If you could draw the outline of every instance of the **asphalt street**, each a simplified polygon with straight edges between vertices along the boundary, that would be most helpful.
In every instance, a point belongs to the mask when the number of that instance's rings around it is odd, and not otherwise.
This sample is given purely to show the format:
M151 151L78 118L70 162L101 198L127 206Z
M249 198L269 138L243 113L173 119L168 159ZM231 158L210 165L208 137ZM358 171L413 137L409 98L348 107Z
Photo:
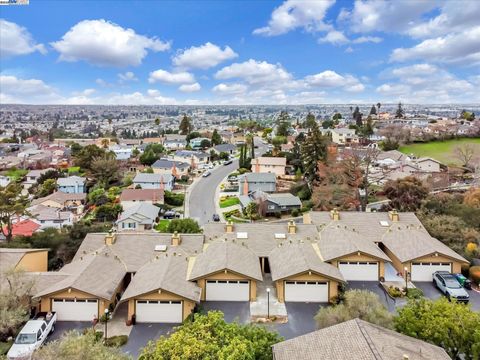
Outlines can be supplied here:
M234 159L231 165L224 166L222 165L212 171L210 176L203 178L203 177L193 185L189 192L186 206L187 205L189 207L188 216L196 220L200 226L212 220L213 215L216 211L215 204L215 193L217 188L225 177L232 172L238 169L238 159ZM260 138L255 137L254 142L257 147L255 150L255 156L259 156L268 151L267 145L263 144Z

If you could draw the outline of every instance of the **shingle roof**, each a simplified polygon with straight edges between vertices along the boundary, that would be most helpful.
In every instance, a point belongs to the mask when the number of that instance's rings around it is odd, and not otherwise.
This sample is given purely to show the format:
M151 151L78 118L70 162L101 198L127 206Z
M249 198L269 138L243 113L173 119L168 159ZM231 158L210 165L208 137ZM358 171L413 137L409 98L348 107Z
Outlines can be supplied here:
M207 246L203 253L196 257L191 273L189 275L189 280L194 280L226 269L239 274L261 281L263 280L259 261L257 255L245 246L239 245L231 241L217 240Z
M144 182L153 183L159 183L162 181L164 184L170 182L172 178L172 174L165 174L145 173L138 173L133 180L134 183L140 183Z
M276 177L274 173L247 173L238 177L239 181L239 185L243 183L245 178L247 179L247 182L261 182L276 183Z
M86 180L86 178L77 176L69 176L71 177L63 178L58 178L57 180L57 184L60 186L73 186L79 184L83 184Z
M338 269L332 265L324 262L320 257L318 252L314 249L314 245L310 242L298 243L291 243L287 241L280 245L270 253L268 257L273 281L284 279L291 276L303 273L308 271L312 271L340 281L344 281L344 278Z
M296 224L296 234L289 234L287 224L280 224L240 223L232 225L234 228L232 233L225 233L225 224L213 223L204 224L204 234L207 242L211 242L220 239L237 240L240 244L244 243L250 249L259 257L265 257L281 243L286 241L299 242L300 240L307 241L315 241L319 238L317 230L314 225ZM237 239L238 234L246 234L246 239ZM283 234L285 238L277 238L277 234Z
M154 168L169 169L173 168L174 163L175 167L180 169L184 168L188 168L190 165L184 162L171 160L167 159L160 159L153 163L151 167Z
M34 199L31 204L34 205L38 205L50 200L53 201L63 204L67 201L84 201L86 198L87 193L66 193L61 191L57 191L47 196L42 198Z
M272 202L280 206L293 206L295 205L300 206L302 205L301 201L298 197L293 195L290 193L270 193L272 194L267 194L267 199Z
M128 272L136 272L156 255L155 248L158 245L166 245L169 249L171 242L171 234L149 233L115 233L115 242L110 247L113 253L119 257L128 269ZM77 260L84 256L99 250L104 247L106 233L89 233L84 239L73 260ZM202 251L203 243L203 234L181 234L181 245L175 248L190 255L198 254Z
M47 221L52 220L62 220L64 221L70 218L72 214L68 211L59 211L59 209L46 206L42 205L35 205L26 209L31 213L33 217L39 220L43 220Z
M389 262L391 261L385 253L370 239L351 228L334 224L330 224L320 232L320 240L317 242L322 256L325 261L329 261L344 256L359 252L379 258Z
M150 224L155 221L158 215L160 208L152 204L144 202L141 202L128 208L121 213L117 222L123 221L127 219L133 219L137 221L142 224Z
M274 360L318 360L319 358L333 360L355 359L360 360L400 360L406 354L410 360L450 360L449 356L442 348L428 343L364 321L359 319L354 319L319 330L288 340L273 345Z
M237 150L235 149L238 147L232 144L219 144L214 147L215 150L219 152L224 152Z
M258 163L261 165L267 164L270 165L282 166L286 166L286 161L287 159L283 157L258 157Z
M144 294L161 289L197 302L200 300L201 290L195 283L187 280L188 257L180 251L171 251L161 254L151 260L138 270L122 297L122 301Z
M152 201L162 203L164 198L164 189L124 189L120 196L120 201Z
M57 273L71 275L64 279L45 289L37 293L34 297L39 297L54 293L68 288L72 288L104 299L109 300L113 297L118 286L124 277L127 271L125 264L106 246L105 246L95 254L91 254L83 256L69 264L66 265Z

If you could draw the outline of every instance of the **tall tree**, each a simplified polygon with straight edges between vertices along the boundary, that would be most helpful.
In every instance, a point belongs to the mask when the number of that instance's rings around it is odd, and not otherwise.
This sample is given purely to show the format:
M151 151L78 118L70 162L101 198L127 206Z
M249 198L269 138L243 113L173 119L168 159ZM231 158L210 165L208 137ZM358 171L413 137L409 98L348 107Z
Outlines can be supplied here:
M5 187L0 187L0 232L4 235L7 242L11 242L13 235L12 236L13 229L13 221L27 213L26 209L28 202L27 196L22 195L22 188L20 184L12 182Z
M307 114L306 120L304 124L304 127L310 129L317 125L316 120L314 115L310 113Z
M376 109L375 105L372 105L370 112L370 115L377 115L377 107Z
M213 146L218 145L222 143L222 139L217 130L218 129L214 129L213 134L212 132L211 142Z
M277 120L277 124L276 135L279 136L288 136L289 131L291 124L291 120L289 115L287 111L282 111L279 116Z
M311 190L312 183L317 179L317 165L320 160L326 159L327 153L328 138L324 137L321 133L319 129L317 124L310 130L310 131L306 138L301 145L301 149L303 166L305 177Z
M389 208L393 208L403 212L408 211L415 211L419 209L423 201L427 196L429 192L422 182L422 181L412 176L401 179L388 181L382 190L390 201Z
M395 118L403 118L404 116L404 111L402 105L402 104L400 101L399 103L395 114Z
M112 153L107 153L101 157L95 158L92 162L91 167L89 173L92 178L96 180L96 182L99 186L107 188L111 182L118 180L119 176L119 168L118 163L115 157Z
M180 134L184 135L188 135L193 129L193 125L190 117L188 117L185 113L184 115L179 126L179 128Z
M96 158L101 157L106 154L105 150L95 145L87 145L80 150L76 156L74 160L75 165L81 167L82 169L89 170L91 166L92 161Z
M356 106L354 111L352 115L357 127L361 127L363 124L363 123L362 119L363 115L360 111L358 106Z
M377 108L378 112L379 112L381 107L381 103L379 102L376 104Z

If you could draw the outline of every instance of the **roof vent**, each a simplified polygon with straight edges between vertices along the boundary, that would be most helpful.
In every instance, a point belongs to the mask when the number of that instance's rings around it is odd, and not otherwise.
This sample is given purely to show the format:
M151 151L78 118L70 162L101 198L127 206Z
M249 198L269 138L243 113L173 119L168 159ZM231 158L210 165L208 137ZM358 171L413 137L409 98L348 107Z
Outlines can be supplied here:
M388 227L389 225L388 221L386 221L382 220L381 222L380 220L380 225L383 227Z
M246 232L237 232L237 239L248 239L248 233Z
M284 233L275 233L274 235L275 239L286 239L286 234Z
M165 252L167 249L167 245L161 244L157 245L155 245L155 249L153 249L157 252Z

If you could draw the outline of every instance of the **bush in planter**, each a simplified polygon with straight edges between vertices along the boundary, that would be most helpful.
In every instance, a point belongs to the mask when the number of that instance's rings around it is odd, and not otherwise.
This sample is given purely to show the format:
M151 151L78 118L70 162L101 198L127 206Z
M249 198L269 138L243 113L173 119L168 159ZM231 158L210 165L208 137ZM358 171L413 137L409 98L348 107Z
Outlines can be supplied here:
M400 288L392 286L389 286L387 290L388 294L392 297L394 298L401 297L403 296L403 292Z
M410 299L419 299L423 297L424 295L422 290L418 288L410 288L412 289L408 289L407 293L407 297Z
M473 282L478 285L480 285L480 266L471 266L469 270L469 274L472 281Z

